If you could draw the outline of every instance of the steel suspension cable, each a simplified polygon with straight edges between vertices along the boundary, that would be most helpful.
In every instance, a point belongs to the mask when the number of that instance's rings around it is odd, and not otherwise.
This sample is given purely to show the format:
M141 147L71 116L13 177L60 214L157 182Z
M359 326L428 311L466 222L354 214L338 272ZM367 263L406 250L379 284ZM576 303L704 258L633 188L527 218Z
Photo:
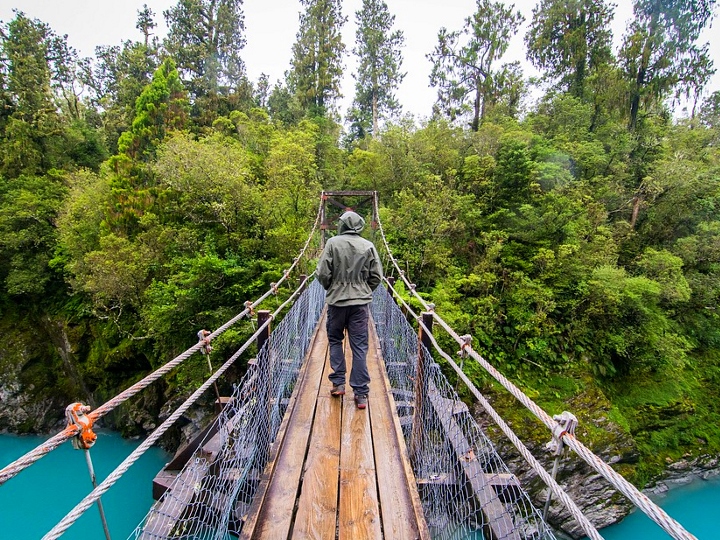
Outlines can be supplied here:
M568 446L589 465L671 536L677 540L698 540L688 532L675 520L639 490L619 474L572 435L567 433L561 437L563 442ZM417 292L414 285L409 282L404 272L400 268L392 254L380 221L380 212L375 201L376 208L375 212L378 217L378 224L385 247L392 262L411 293L444 329L456 341L495 379L543 423L552 432L556 424L552 417L548 414L461 339L459 335L453 330Z
M697 540L695 536L684 529L681 524L672 518L663 510L579 441L572 434L566 433L561 436L562 441L573 450L587 463L669 534L677 540ZM425 301L417 292L414 285L410 283L394 257L387 242L379 215L379 209L376 202L376 213L382 238L389 257L409 291L445 330L457 343L464 347L468 354L472 357L494 378L540 420L552 432L557 424L550 416L466 343L460 337L435 311L433 306Z
M414 312L407 302L399 296L390 283L386 283L407 310L423 329L436 350L450 365L488 414L518 450L531 467L552 491L555 496L563 503L570 513L578 522L587 536L593 540L603 540L603 538L594 526L585 516L581 510L565 491L537 460L504 420L475 386L452 358L440 347L430 329L422 322L422 318Z
M379 215L378 198L375 198L374 205L375 203L375 214L377 217L378 227L388 256L393 265L398 272L398 274L409 290L418 299L425 310L430 311L430 306L415 290L415 285L410 282L405 275L405 272L400 267L397 261L393 255L386 237L384 231Z
M671 517L661 508L597 456L574 436L568 433L563 433L560 439L611 484L676 540L697 540L695 536L684 529L681 524ZM505 377L469 345L465 343L457 333L436 313L432 311L433 317L457 343L464 346L466 352L479 363L482 367L531 412L552 432L557 425L553 418L541 408L521 390Z
M279 306L263 324L259 326L252 336L210 377L169 417L142 443L100 484L79 503L54 527L44 536L42 540L53 540L60 536L86 511L121 478L124 473L190 408L205 391L212 386L256 339L260 334L283 309L301 293L312 274L311 273L297 288L285 302Z
M138 393L182 363L203 347L203 343L199 342L188 349L160 368L125 390L88 414L93 423L125 401ZM77 434L79 430L75 425L68 427L32 450L6 466L0 470L0 486ZM273 284L269 290L244 310L207 336L208 341L214 339L247 315L264 300L277 292L277 287L285 281L305 253L316 231L321 215L321 206L320 206L313 226L303 247L289 269L283 271L283 275L278 282Z

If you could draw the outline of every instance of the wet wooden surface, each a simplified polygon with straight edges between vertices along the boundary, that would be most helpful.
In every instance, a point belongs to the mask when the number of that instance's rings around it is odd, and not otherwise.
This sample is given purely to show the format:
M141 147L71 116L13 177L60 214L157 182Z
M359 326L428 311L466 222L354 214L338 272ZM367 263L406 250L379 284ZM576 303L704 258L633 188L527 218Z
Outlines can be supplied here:
M395 408L379 350L377 338L371 326L368 366L371 377L369 403L365 410L357 410L349 384L344 397L330 397L328 344L323 317L286 416L255 502L249 511L241 538L266 539L304 538L329 539L404 539L429 538L398 420L394 413ZM346 356L350 373L351 359L346 344Z

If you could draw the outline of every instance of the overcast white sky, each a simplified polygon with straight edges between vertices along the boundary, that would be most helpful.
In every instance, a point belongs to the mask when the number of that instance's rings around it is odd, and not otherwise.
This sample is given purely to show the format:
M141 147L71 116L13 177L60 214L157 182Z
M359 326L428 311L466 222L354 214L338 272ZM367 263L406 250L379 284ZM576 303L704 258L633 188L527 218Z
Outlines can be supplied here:
M146 2L156 14L157 31L160 36L165 36L166 28L162 12L175 4L175 0L0 0L0 20L7 22L13 18L12 8L18 9L49 24L58 35L67 34L69 43L84 56L93 56L95 46L120 44L125 39L139 40L141 36L135 25L138 11ZM428 86L431 65L425 56L436 46L438 29L444 26L451 30L460 29L465 18L475 11L476 0L385 0L391 13L396 16L395 27L403 31L406 39L403 68L407 75L397 94L404 111L421 118L429 116L437 92ZM244 4L247 44L243 54L250 79L256 81L262 72L269 75L272 82L282 78L289 65L292 45L296 37L300 5L297 0L245 0ZM521 60L526 76L537 74L526 60L523 39L536 0L518 0L513 3L526 16L526 23L514 39L505 61ZM343 30L343 39L350 54L355 42L355 13L362 4L362 0L344 0L343 9L348 21ZM631 1L619 0L613 30L618 45L627 22L632 16ZM345 61L346 73L343 83L344 101L340 104L343 116L354 94L354 81L351 74L355 67L352 57L349 53ZM720 41L716 32L706 31L705 40L711 42L710 50L716 66L720 72ZM720 74L716 73L710 86L711 90L720 89Z

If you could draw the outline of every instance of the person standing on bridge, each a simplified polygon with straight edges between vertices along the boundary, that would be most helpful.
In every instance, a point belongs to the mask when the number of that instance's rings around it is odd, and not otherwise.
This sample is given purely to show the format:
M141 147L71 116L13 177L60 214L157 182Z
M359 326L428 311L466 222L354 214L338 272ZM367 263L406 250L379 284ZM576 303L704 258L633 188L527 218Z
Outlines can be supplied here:
M372 292L382 281L382 266L375 245L360 236L365 224L364 218L352 211L346 211L339 219L338 234L328 240L318 263L317 276L320 283L327 291L326 302L328 306L326 326L330 351L330 361L332 372L328 377L333 384L331 395L340 396L345 395L346 365L343 347L344 334L347 329L352 356L352 366L349 380L357 407L364 410L367 406L370 379L367 366L369 305L372 299Z

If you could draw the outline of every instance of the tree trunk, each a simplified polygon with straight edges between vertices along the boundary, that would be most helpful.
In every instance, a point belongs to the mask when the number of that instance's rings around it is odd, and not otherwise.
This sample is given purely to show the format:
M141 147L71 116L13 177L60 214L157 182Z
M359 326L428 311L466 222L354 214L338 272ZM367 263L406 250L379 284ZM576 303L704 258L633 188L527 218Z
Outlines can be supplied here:
M637 124L637 118L639 111L639 107L642 88L645 85L647 72L649 67L650 59L652 52L650 44L657 28L659 15L657 5L654 10L648 30L648 33L643 46L643 50L640 64L631 97L631 103L629 127L629 131L635 131Z
M636 225L637 220L639 215L640 208L644 200L642 195L639 194L634 197L633 202L633 206L630 224L631 229L634 230Z
M582 52L577 54L575 65L575 73L572 85L571 94L575 97L582 100L584 96L584 82L586 74L587 62L587 40L585 35L581 41ZM586 22L585 14L581 11L578 26L582 28L586 31L587 29L585 28Z
M471 124L471 128L473 132L477 132L479 128L480 115L481 95L481 89L479 83L477 86L474 103L474 114L473 119Z
M378 132L378 99L377 90L373 90L372 105L372 133L373 137L376 137Z

